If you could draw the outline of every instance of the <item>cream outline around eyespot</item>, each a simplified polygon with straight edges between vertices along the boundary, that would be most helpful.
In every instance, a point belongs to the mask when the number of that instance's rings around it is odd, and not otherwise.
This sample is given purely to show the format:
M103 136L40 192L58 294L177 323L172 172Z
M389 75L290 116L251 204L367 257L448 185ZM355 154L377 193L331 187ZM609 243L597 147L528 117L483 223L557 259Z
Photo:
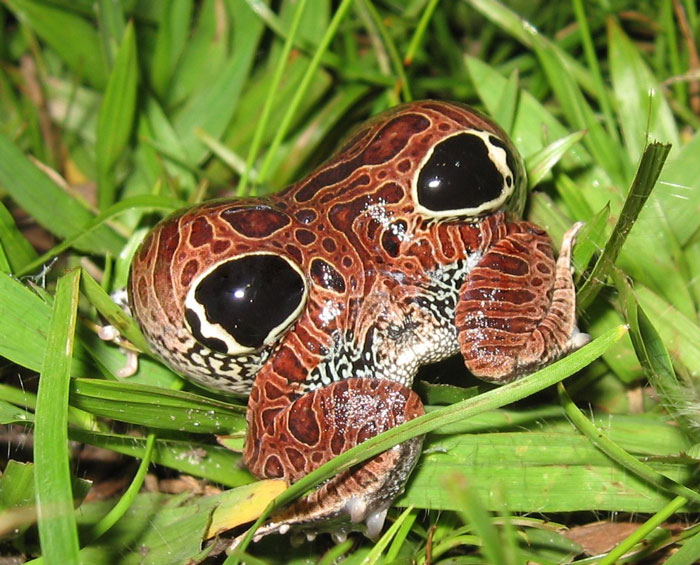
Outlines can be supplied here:
M420 162L411 181L411 195L415 212L433 218L457 218L472 217L476 220L485 214L494 212L505 204L516 189L517 180L515 174L507 164L507 151L503 148L495 145L488 139L492 136L507 144L495 133L483 130L469 129L463 129L443 138L435 143ZM503 178L503 185L501 193L498 198L488 201L475 208L465 208L449 210L432 210L421 205L418 199L417 186L418 178L424 166L431 157L436 147L447 140L462 134L468 134L481 138L488 150L488 156ZM506 181L507 177L511 177L511 183L509 187Z
M220 340L225 343L227 350L225 354L235 356L254 352L276 341L300 316L307 302L309 291L309 287L307 278L300 268L287 257L280 253L266 252L251 252L233 256L211 266L193 280L185 298L185 311L190 310L196 315L200 322L200 333L206 337ZM209 322L203 305L195 299L194 294L200 283L215 270L225 263L256 255L267 255L281 258L286 261L301 278L304 285L303 295L297 307L282 323L276 326L269 331L260 348L253 348L244 346L239 343L219 324ZM185 316L185 324L194 338L194 333Z

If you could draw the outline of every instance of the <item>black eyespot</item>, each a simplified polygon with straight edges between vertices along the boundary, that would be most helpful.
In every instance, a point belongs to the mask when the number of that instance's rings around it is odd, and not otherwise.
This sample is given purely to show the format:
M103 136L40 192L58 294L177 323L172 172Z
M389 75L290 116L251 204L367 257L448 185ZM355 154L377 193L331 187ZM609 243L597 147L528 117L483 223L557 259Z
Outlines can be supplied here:
M218 266L202 278L188 297L185 316L193 335L198 342L216 351L232 354L259 348L273 339L295 320L305 299L305 283L300 273L286 260L279 256L271 254L254 254L233 259Z
M461 133L445 140L435 146L431 155L421 168L416 185L417 198L420 205L430 211L449 211L477 209L490 202L498 200L502 196L504 189L504 176L489 156L489 149L483 136L470 133ZM503 143L494 144L503 149ZM506 148L506 155L510 154Z

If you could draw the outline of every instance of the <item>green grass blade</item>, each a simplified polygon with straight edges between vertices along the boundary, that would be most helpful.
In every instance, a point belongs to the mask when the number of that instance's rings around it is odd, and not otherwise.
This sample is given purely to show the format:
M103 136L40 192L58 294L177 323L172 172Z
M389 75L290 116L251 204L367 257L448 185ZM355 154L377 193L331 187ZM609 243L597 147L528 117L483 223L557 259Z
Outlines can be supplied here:
M82 17L66 9L53 5L35 0L8 0L7 4L17 17L48 43L73 70L79 76L85 77L94 87L101 88L105 85L107 78L107 70L105 64L98 34L92 25Z
M135 33L133 24L129 23L126 28L114 65L107 84L102 104L98 115L96 153L99 186L98 197L100 210L104 210L114 202L116 187L113 174L115 165L127 146L134 124L138 78L138 70Z
M573 425L594 445L614 461L632 473L666 492L680 496L695 503L700 505L700 494L656 471L646 464L640 461L628 453L611 440L587 418L583 414L575 405L565 390L564 386L560 383L557 388L560 401Z
M270 83L269 88L256 128L248 153L243 173L237 187L237 194L242 195L246 194L248 180L253 170L253 166L257 157L268 122L273 105L286 67L290 52L298 31L306 5L306 0L301 0L297 3L288 33L281 51Z
M567 72L564 62L558 53L545 47L541 47L536 44L534 48L539 60L558 101L569 123L575 128L588 131L584 143L596 162L619 183L624 182L631 167L630 163L625 154L618 151L618 146L600 124L597 117L585 98L577 83Z
M92 213L76 199L67 193L42 172L25 156L10 139L0 132L0 185L7 191L14 201L52 233L62 238L82 235L83 228L93 219ZM124 245L124 240L109 227L103 226L94 231L89 237L78 237L75 244L78 249L94 253L108 252L117 255Z
M150 350L136 322L121 309L98 283L86 271L81 278L81 287L83 292L90 302L107 321L116 328L123 337L129 340L132 344L143 352L147 354Z
M665 345L656 329L644 311L639 305L627 280L619 273L615 273L615 282L621 297L622 309L630 329L630 336L637 356L650 382L660 396L665 407L687 435L696 442L700 442L700 429L698 429L698 419L693 417L696 411L690 408L690 402L698 396L694 391L683 387L675 373L671 360Z
M398 533L404 523L409 517L414 507L408 506L381 537L370 551L365 557L363 561L363 565L374 565L381 562L381 555Z
M583 0L575 0L572 4L578 25L580 28L581 41L587 65L591 73L593 83L596 93L596 98L601 107L606 128L606 132L614 142L619 142L617 130L617 125L615 121L609 93L605 85L597 55L593 37L592 37L588 19L585 9Z
M554 56L561 58L564 65L566 75L573 75L576 81L581 84L584 89L591 94L595 94L595 83L589 71L575 59L537 31L536 27L519 15L506 5L494 0L464 0L471 6L507 33L527 47L533 49L537 48L549 50Z
M619 562L620 559L636 545L643 542L645 538L651 534L655 529L660 527L677 512L683 508L687 502L686 498L678 496L671 501L660 511L653 516L620 543L611 551L597 562L600 565L612 565Z
M685 366L694 375L700 374L700 330L695 319L690 319L676 309L666 301L645 287L637 286L634 292L641 306L654 322L655 326L662 338L665 345L669 350L675 363Z
M459 500L458 504L461 509L459 513L465 523L470 525L475 533L481 541L481 553L487 563L497 563L505 565L511 563L507 560L501 540L490 515L481 502L478 493L464 476L457 476L448 486L454 497Z
M618 113L618 121L621 128L629 157L634 162L639 159L649 139L672 144L674 150L680 146L679 132L671 110L664 96L662 87L645 63L638 47L633 44L614 19L610 18L608 22L608 38L610 71Z
M48 339L39 386L34 434L35 482L37 497L39 531L45 563L78 563L78 538L73 509L73 499L69 461L67 425L67 415L71 360L77 314L80 270L73 270L59 280L50 324L48 328Z
M80 242L86 235L97 232L105 227L110 219L132 210L150 211L159 210L173 211L186 205L186 203L172 198L152 195L139 195L123 199L119 202L112 205L89 222L80 233L66 238L61 243L23 267L18 274L25 275L31 272L73 246L78 246Z
M9 269L5 272L12 272L16 273L20 270L27 264L36 258L36 251L17 228L14 220L9 212L2 202L0 202L0 244L7 260Z
M396 95L401 95L401 101L408 102L412 100L412 96L408 78L404 70L404 66L400 56L395 42L386 26L376 8L371 0L361 0L368 12L372 23L375 27L391 62L395 76L396 84L394 88Z
M660 177L659 186L655 193L654 198L658 200L658 205L668 219L667 224L672 229L680 245L686 245L700 233L700 216L697 212L700 202L700 176L697 172L697 160L700 153L700 131L697 131L689 142L669 161Z
M286 134L295 115L320 64L323 57L327 50L341 23L352 4L351 0L342 0L335 13L316 51L313 56L303 77L293 97L270 145L259 171L260 182L264 182L268 176L276 153Z
M244 469L241 462L242 456L222 447L205 443L199 444L193 449L193 443L189 438L178 441L161 439L157 440L152 462L186 474L204 478L213 482L232 487L248 484L256 480L248 471ZM99 433L76 429L71 429L69 433L71 440L91 445L131 457L144 458L147 438L111 433Z
M214 80L189 98L188 102L180 108L172 121L186 153L194 162L198 163L208 156L209 152L205 145L197 138L196 129L200 128L216 138L220 137L226 129L237 108L239 99L252 65L263 30L263 24L248 7L244 0L231 0L233 19L233 43L229 60Z
M418 516L418 509L413 509L403 521L400 527L393 538L391 545L385 557L387 563L390 563L397 559L398 556L401 549L407 541L406 539L411 531Z
M421 17L412 37L404 57L404 65L408 67L412 64L415 55L423 41L426 35L426 31L437 6L438 6L439 0L429 0L426 4L421 14Z
M579 131L571 134L550 144L546 147L536 153L529 156L526 160L526 169L528 172L528 179L529 187L532 188L538 185L542 181L561 158L566 153L585 136L586 131Z
M154 91L160 100L167 100L167 92L172 77L176 69L181 56L187 45L189 37L193 8L193 0L170 0L162 4L162 12L157 34L150 72L150 81Z
M517 108L519 97L519 76L517 69L511 73L500 97L496 109L493 114L494 119L507 133L512 134Z
M579 278L584 273L593 257L603 246L605 239L605 231L610 215L610 209L607 205L597 213L593 217L589 219L577 236L577 239L573 254L573 261L576 266Z
M670 556L666 562L666 565L693 565L700 561L700 533L697 533L683 544L677 552Z
M652 143L646 149L618 220L608 241L592 272L578 293L577 298L577 307L579 312L584 311L596 296L613 267L620 251L632 227L655 185L670 149L669 145L657 143Z
M123 10L121 5L110 0L98 0L95 8L97 13L97 17L99 32L99 38L101 42L103 54L109 68L113 67L126 26Z
M129 486L122 496L117 504L88 532L83 536L82 543L88 544L99 538L111 528L124 516L138 494L146 477L146 474L150 465L156 439L155 434L151 433L147 438L144 454L138 469Z
M37 371L41 371L46 343L46 329L49 325L51 314L51 309L39 296L17 280L4 273L0 273L0 318L2 322L0 326L0 355L20 365Z
M190 433L219 434L239 432L245 429L245 407L211 399L186 392L169 390L153 386L88 379L73 379L70 395L71 405L101 416L148 427L166 429Z

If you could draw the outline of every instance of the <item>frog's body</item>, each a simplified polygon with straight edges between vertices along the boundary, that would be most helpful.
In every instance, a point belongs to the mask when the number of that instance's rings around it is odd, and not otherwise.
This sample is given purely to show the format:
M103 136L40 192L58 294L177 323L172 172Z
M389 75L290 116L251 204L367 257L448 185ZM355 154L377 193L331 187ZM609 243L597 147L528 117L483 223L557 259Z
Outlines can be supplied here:
M399 106L361 127L337 154L308 177L271 198L214 201L167 218L146 238L134 260L129 288L132 308L153 349L172 367L204 386L249 396L245 460L251 471L259 477L283 477L293 482L350 447L423 413L422 403L410 387L418 367L461 352L469 369L478 377L503 383L551 361L584 342L575 325L574 291L570 271L570 251L575 229L566 236L556 265L547 236L538 226L517 219L524 205L525 174L518 154L500 128L465 106L428 101ZM387 509L404 484L419 454L419 437L398 446L333 479L275 519L266 531L286 531L290 525L346 531L365 521L368 535L378 534Z

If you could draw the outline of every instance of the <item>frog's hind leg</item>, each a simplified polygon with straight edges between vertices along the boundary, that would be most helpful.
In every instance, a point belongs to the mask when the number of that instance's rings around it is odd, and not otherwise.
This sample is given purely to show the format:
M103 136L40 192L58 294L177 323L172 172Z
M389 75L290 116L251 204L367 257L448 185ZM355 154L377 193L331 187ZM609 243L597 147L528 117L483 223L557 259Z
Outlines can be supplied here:
M479 263L469 274L461 288L456 313L456 322L460 347L467 368L477 377L494 382L507 382L532 371L585 344L589 336L580 332L576 325L575 290L572 278L571 253L576 234L583 224L575 224L564 236L558 260L554 261L550 240L542 230L527 221L512 225L509 234L489 248Z
M423 406L417 394L399 383L383 379L350 378L304 394L277 413L257 437L248 437L245 456L246 463L254 474L267 478L279 477L294 482L339 454L382 432L423 414ZM338 475L296 503L277 514L259 531L259 535L277 532L284 533L291 528L313 533L327 530L341 537L350 531L360 530L370 537L376 537L381 530L388 507L401 491L419 455L422 441L420 437L400 444Z

